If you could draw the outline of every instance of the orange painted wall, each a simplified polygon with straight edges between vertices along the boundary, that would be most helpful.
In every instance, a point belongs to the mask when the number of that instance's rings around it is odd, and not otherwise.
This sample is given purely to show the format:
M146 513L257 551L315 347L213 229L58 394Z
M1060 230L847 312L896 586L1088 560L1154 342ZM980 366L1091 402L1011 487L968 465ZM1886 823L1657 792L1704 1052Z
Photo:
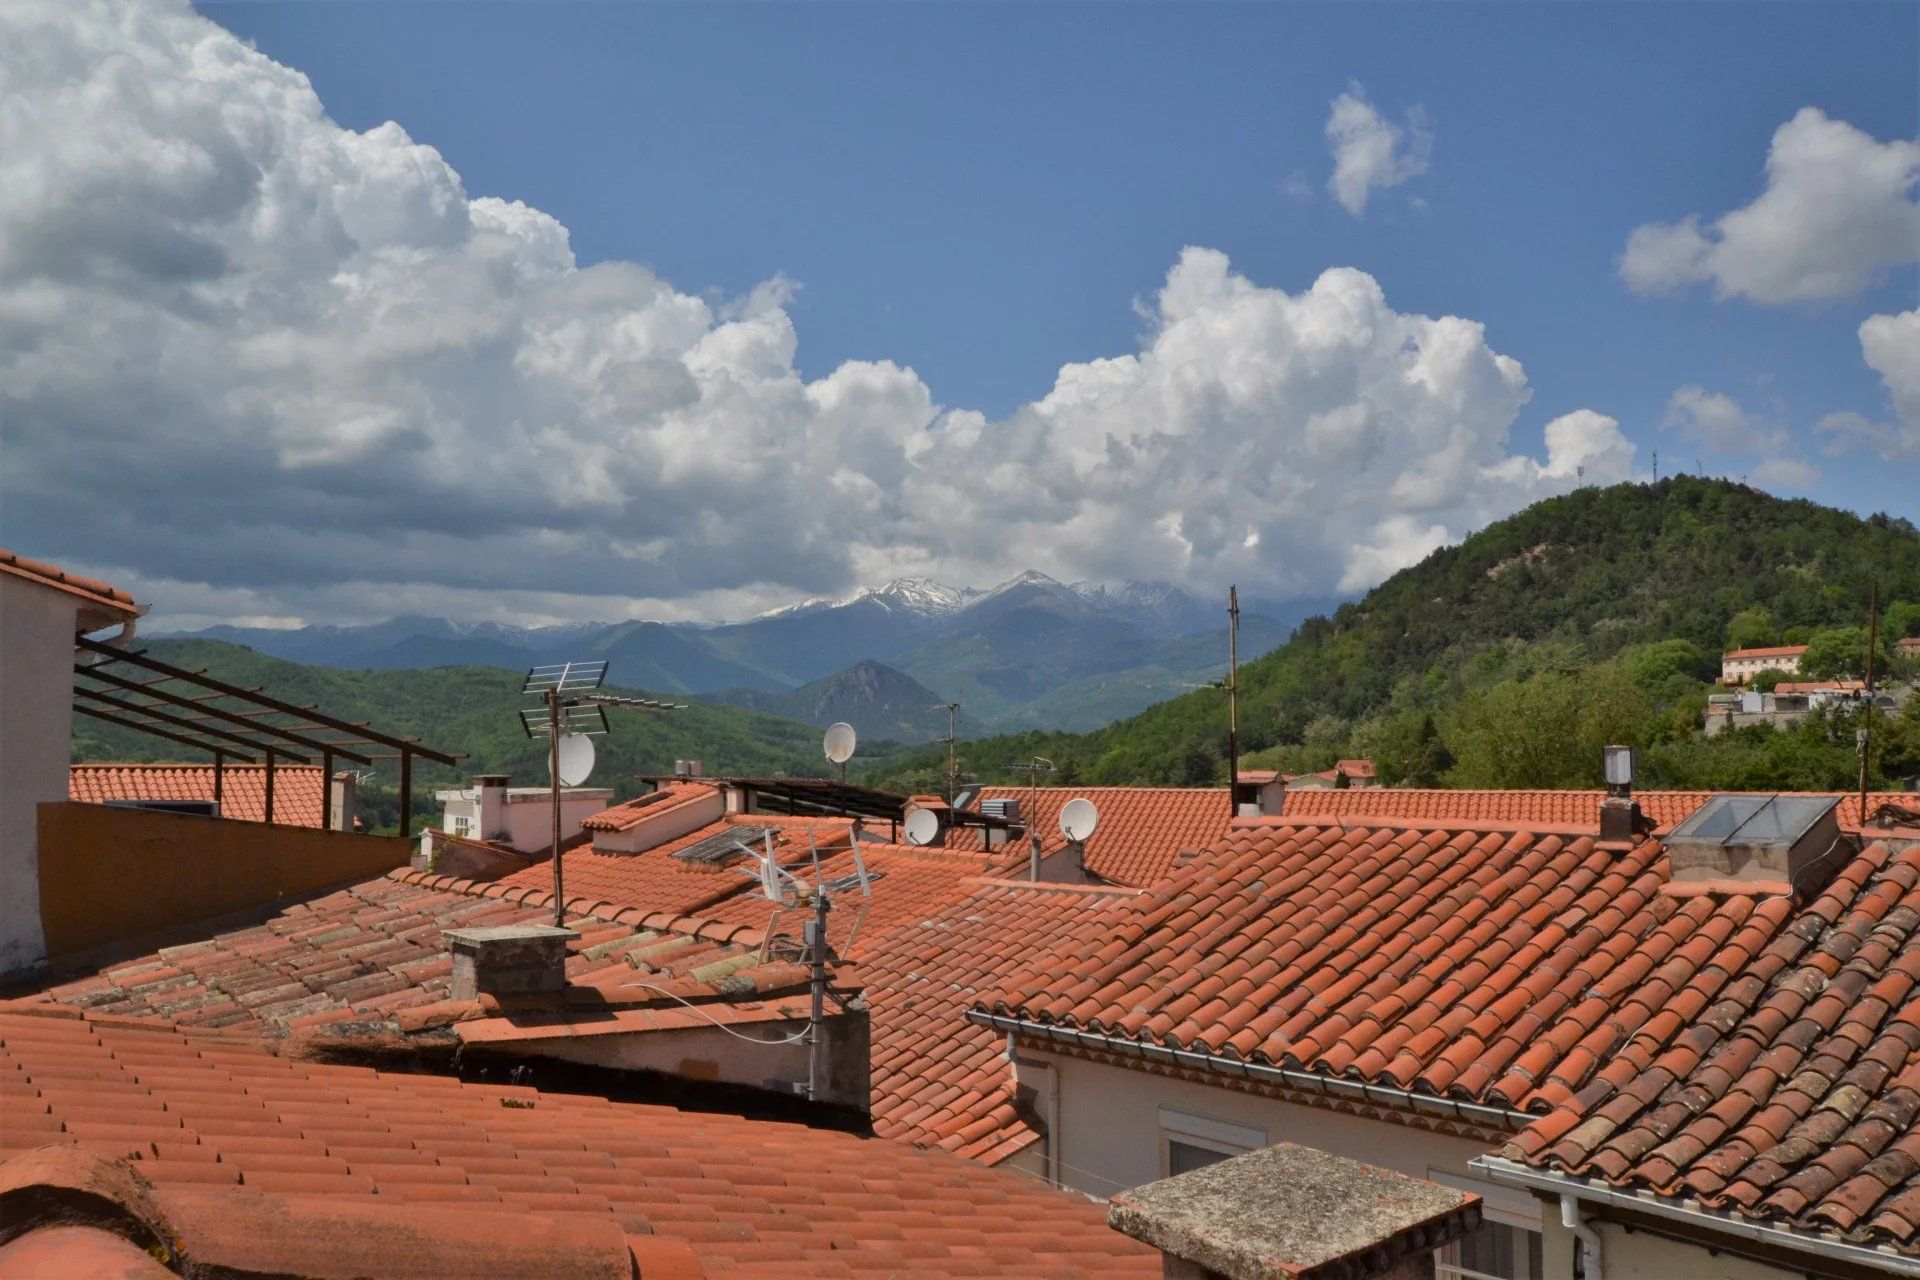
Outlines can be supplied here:
M251 908L357 878L381 874L408 861L411 845L398 839L318 829L236 821L72 802L38 805L38 871L42 925L50 958L140 938L185 924Z

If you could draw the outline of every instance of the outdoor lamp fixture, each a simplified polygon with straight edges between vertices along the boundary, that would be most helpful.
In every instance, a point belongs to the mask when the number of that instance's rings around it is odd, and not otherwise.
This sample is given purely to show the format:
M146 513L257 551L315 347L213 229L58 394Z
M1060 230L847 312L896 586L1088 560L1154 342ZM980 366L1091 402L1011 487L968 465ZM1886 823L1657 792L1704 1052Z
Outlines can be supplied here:
M1603 748L1604 775L1609 795L1622 796L1630 794L1635 776L1635 750L1632 746L1610 745Z

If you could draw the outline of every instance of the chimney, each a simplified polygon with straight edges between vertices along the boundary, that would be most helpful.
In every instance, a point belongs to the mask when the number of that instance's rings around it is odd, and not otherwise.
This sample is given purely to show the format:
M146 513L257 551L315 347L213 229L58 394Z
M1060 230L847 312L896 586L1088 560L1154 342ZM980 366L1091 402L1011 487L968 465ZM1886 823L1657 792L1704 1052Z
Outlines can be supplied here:
M676 759L673 772L676 778L697 778L701 776L702 770L701 760L695 759Z
M579 936L573 930L538 924L515 925L444 930L452 955L451 999L472 1001L482 995L511 996L560 993L566 986L567 943Z
M1634 749L1630 746L1612 745L1603 748L1603 767L1608 791L1601 805L1599 829L1601 844L1631 847L1637 843L1643 831L1644 824L1639 804L1631 797L1636 765Z
M476 838L480 840L505 839L508 835L506 808L508 775L481 775L475 778L475 790L478 807Z
M328 827L335 830L351 831L357 808L357 776L349 770L334 774L329 781Z
M1020 822L1020 801L1016 798L993 798L979 801L979 810L983 815L1000 818L1009 823L1016 824ZM1010 840L1023 838L1025 834L1024 828L1009 830L989 826L986 831L985 844L988 851L1003 847Z

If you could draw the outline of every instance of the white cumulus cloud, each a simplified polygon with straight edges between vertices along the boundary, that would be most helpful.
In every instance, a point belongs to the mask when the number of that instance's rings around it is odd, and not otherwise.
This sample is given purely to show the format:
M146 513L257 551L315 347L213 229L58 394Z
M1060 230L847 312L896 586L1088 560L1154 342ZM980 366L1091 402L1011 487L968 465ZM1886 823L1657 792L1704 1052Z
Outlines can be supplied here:
M1032 565L1066 577L1166 577L1205 590L1232 580L1268 596L1359 588L1537 497L1630 476L1633 449L1612 419L1584 409L1546 424L1540 452L1511 439L1531 391L1518 360L1493 350L1475 321L1398 312L1367 273L1332 269L1295 293L1251 281L1214 250L1185 249L1149 306L1139 349L1061 368L1048 391L1003 419L944 404L913 370L876 355L809 380L796 369L791 282L777 276L733 303L710 302L628 262L576 263L563 225L527 204L472 194L441 155L391 122L361 134L330 121L309 82L174 0L17 0L0 13L0 507L9 544L140 584L237 615L281 621L416 611L552 619L742 611L908 571L979 583Z
M1427 171L1433 138L1422 109L1416 106L1408 111L1404 127L1387 119L1367 100L1364 89L1357 81L1333 100L1324 130L1335 165L1327 186L1338 202L1356 217L1363 214L1372 190L1394 187Z
M1920 260L1920 206L1914 192L1920 181L1920 141L1881 140L1809 106L1777 129L1768 150L1765 190L1751 203L1704 224L1698 214L1674 223L1645 224L1632 231L1618 266L1623 280L1637 292L1661 292L1710 281L1718 298L1738 297L1768 305L1855 295L1888 269Z
M1859 334L1866 363L1880 375L1890 395L1894 414L1893 422L1877 421L1853 412L1830 413L1817 427L1832 438L1833 452L1861 446L1889 460L1920 459L1920 308L1903 313L1871 316L1861 324Z

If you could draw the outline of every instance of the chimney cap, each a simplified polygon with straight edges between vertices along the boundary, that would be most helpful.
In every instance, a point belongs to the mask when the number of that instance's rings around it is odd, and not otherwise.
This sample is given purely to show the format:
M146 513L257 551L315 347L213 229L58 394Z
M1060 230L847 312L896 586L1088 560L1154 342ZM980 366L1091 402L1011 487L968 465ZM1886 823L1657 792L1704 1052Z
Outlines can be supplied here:
M484 774L475 776L475 785L482 788L505 787L509 784L509 774Z

